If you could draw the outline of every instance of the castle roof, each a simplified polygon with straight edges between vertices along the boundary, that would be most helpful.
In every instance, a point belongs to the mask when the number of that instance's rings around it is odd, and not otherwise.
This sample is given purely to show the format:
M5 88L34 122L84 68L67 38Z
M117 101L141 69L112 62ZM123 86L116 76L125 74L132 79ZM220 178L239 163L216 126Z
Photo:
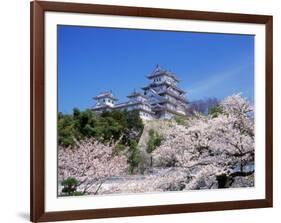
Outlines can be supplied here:
M104 104L100 106L96 106L91 109L94 111L104 110L108 108L111 109L112 107L106 104Z
M114 109L122 109L120 108L124 109L128 108L132 106L139 105L149 105L149 106L151 105L145 102L135 102L133 103L127 102L123 103L121 103L116 105L113 107L111 108ZM135 110L143 111L151 114L154 114L154 112L140 107L136 107L138 108L135 108Z
M158 93L160 96L169 95L174 98L183 102L186 103L188 102L186 98L182 96L180 96L171 91L167 89L165 90L164 90Z
M170 100L166 98L162 98L161 100L153 102L150 104L154 107L152 108L159 106L160 105L161 106L166 104L177 105L177 103Z
M101 93L98 95L92 98L96 100L98 99L109 98L116 101L119 100L115 97L114 97L111 91L107 91L109 92L105 92Z
M140 101L136 101L138 102L126 102L117 104L113 107L118 108L120 108L132 106L137 105L143 104L144 105L151 105L149 103Z
M170 87L181 93L186 93L185 91L181 89L176 86L171 84L166 81L164 81L160 83L152 83L144 87L142 87L143 90L147 90L147 89L160 86L165 85Z
M176 107L177 103L172 101L168 99L165 99L161 101L160 100L159 104L164 105L164 104L168 104L175 105Z
M127 98L134 98L140 96L138 97L142 97L146 99L147 99L147 97L141 93L136 91L133 91L129 96L128 94Z
M156 67L154 71L149 75L148 74L147 78L150 79L161 76L166 76L171 77L174 81L179 82L178 78L174 75L176 74L171 73L171 72L161 68L159 65L156 65Z

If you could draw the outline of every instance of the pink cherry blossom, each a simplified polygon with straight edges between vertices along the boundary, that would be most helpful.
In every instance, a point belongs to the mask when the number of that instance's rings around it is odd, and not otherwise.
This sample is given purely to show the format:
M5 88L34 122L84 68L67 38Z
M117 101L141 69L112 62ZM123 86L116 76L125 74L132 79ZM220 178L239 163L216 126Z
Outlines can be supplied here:
M60 147L58 154L58 174L59 182L70 177L75 178L80 181L79 191L87 192L90 188L95 187L99 188L100 185L106 181L106 179L112 176L117 176L126 173L128 167L126 155L120 155L114 154L114 146L107 144L105 145L99 142L94 139L87 139L82 141L81 141L73 148L64 148Z

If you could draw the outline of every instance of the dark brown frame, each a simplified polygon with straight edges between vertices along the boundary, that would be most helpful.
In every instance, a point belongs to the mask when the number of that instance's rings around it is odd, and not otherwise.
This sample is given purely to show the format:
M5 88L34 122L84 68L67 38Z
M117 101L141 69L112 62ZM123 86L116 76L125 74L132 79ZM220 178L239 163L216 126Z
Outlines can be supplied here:
M31 177L30 182L31 186L30 195L30 199L31 221L35 222L40 221L71 220L97 218L152 215L208 211L271 207L273 206L273 123L273 66L273 17L265 15L257 15L226 13L195 11L131 7L87 4L69 3L38 1L31 2L31 37L30 41L31 51L30 65L31 69L31 136L30 173ZM180 19L185 19L211 21L218 21L248 23L259 24L265 24L266 28L266 51L265 55L266 69L265 67L266 79L265 87L266 93L266 146L265 144L266 160L266 198L257 200L245 200L221 202L196 203L168 205L104 209L51 212L45 212L44 177L44 93L44 13L48 11L115 15Z

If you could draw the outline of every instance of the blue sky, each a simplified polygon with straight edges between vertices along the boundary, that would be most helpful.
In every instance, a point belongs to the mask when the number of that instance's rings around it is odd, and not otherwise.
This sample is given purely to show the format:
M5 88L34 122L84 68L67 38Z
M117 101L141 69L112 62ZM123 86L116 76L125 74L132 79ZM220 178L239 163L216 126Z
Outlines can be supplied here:
M211 97L221 99L231 94L240 92L252 101L254 97L254 36L246 35L216 34L184 32L157 31L126 29L67 26L60 25L58 31L58 110L64 113L70 113L74 107L82 109L91 108L94 104L92 97L101 92L110 90L122 101L126 100L126 96L135 89L139 90L148 83L146 76L150 74L157 64L166 69L175 73L181 81L179 86L186 91L189 101Z

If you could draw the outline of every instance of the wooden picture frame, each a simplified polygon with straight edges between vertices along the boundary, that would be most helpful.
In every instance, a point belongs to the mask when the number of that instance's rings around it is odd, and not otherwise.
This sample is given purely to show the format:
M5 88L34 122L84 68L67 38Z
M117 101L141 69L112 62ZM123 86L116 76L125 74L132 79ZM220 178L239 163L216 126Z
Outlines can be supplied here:
M194 212L241 209L272 207L273 203L273 115L273 34L273 16L211 12L179 10L152 8L147 8L101 5L37 1L31 3L31 37L30 41L31 51L30 63L31 69L31 124L31 134L30 173L31 177L30 182L31 187L30 192L31 196L30 201L31 221L35 222L65 220L89 219L94 218L105 218L129 216L138 216ZM56 12L65 12L95 14L115 15L141 17L166 18L172 19L231 22L257 24L264 24L266 28L265 72L266 76L264 85L266 94L266 136L265 155L266 163L265 178L266 186L265 199L246 200L219 202L196 203L165 205L135 207L83 210L48 212L45 211L45 165L44 145L45 141L45 124L44 120L45 116L45 81L45 68L44 59L45 55L44 40L44 14L49 11Z

